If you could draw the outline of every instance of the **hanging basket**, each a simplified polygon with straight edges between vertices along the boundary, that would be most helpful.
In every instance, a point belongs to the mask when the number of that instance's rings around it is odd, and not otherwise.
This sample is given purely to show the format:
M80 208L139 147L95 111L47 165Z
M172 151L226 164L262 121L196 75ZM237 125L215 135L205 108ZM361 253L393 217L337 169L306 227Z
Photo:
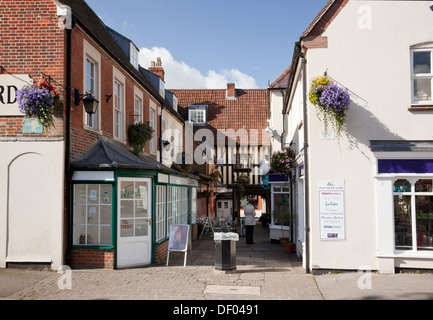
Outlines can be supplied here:
M350 95L347 88L341 88L327 76L320 76L313 79L310 86L309 100L316 108L316 115L323 120L325 127L325 131L327 131L330 124L335 131L337 137L340 137L344 127L348 110L349 110L351 102Z
M20 112L24 114L28 118L37 118L48 134L49 128L54 127L54 113L62 104L61 94L55 90L53 86L46 83L45 81L38 84L35 82L31 85L27 85L18 90L16 94Z

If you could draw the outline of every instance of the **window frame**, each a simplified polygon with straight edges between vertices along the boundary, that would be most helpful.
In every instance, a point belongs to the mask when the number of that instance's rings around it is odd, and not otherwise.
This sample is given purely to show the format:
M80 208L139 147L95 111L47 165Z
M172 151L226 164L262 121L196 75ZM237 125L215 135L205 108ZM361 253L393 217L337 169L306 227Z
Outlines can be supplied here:
M130 46L130 61L133 66L137 69L138 69L139 62L138 61L138 57L139 51L133 43L131 41Z
M156 140L157 133L156 116L157 115L156 111L156 107L151 106L149 109L149 123L150 127L154 130L154 133L151 139L150 140L150 152L151 154L155 154L157 153ZM153 116L152 114L153 112Z
M189 106L188 111L188 121L194 126L202 126L207 124L207 106L203 105L192 105L194 106ZM198 121L193 121L193 117L196 119L200 118L198 117L200 114L203 119L202 123Z
M136 124L142 122L143 122L143 100L139 97L136 95L135 94L134 105L134 123Z
M113 134L114 138L119 140L123 140L124 136L123 135L123 120L124 116L123 107L123 92L124 92L122 83L116 79L115 78L114 83L113 94L114 92L113 105L114 121L113 126L114 126L113 130ZM116 89L119 89L117 93Z
M88 61L94 64L95 80L95 86L93 94L97 100L100 100L101 94L101 53L89 42L85 39L83 39L83 77L82 92L83 94L87 93L87 61ZM101 133L101 104L97 109L96 113L90 116L85 112L83 107L83 128L86 130L90 130L96 132ZM93 119L91 125L89 125L89 119Z
M85 248L106 249L110 249L114 248L115 230L114 226L116 196L115 183L112 183L100 181L77 181L72 184L72 231L71 240L73 248ZM85 240L87 243L88 237L87 226L89 225L88 220L87 212L88 202L88 186L98 186L99 193L98 194L99 201L98 205L99 207L98 224L89 224L92 226L96 226L99 228L98 233L98 244L86 244L76 243L74 238L76 227L85 226ZM111 224L106 224L101 223L101 209L100 211L101 203L100 204L101 197L101 186L110 186L111 190L111 203L108 205L101 205L104 206L111 206ZM86 224L76 223L75 218L76 214L75 207L77 205L86 205ZM78 185L82 185L86 186L86 203L75 203L76 187ZM103 244L100 242L101 236L101 231L100 233L102 227L111 227L111 244ZM96 204L89 204L92 206L96 206Z
M411 101L412 105L417 106L424 106L428 105L429 106L433 105L433 44L423 47L422 45L421 47L411 48L410 52L411 60ZM415 73L414 66L415 61L414 56L418 52L430 52L430 73ZM420 79L430 79L430 100L418 100L414 97L416 96L415 91L415 81Z
M418 245L418 231L417 202L416 198L424 196L433 197L433 190L428 192L416 192L416 185L418 181L425 180L431 180L433 183L433 176L428 176L418 175L416 176L397 176L392 179L392 196L394 201L395 196L403 196L410 197L410 205L411 213L410 211L411 225L411 234L417 235L416 237L412 237L412 241L411 246L407 246L407 248L403 245L397 246L395 239L397 235L395 222L396 214L395 205L393 205L393 210L392 214L394 223L393 225L394 229L394 249L396 253L413 253L422 252L433 253L433 245L430 247L423 247ZM397 181L406 179L410 184L410 191L402 190L404 191L395 191L394 187Z

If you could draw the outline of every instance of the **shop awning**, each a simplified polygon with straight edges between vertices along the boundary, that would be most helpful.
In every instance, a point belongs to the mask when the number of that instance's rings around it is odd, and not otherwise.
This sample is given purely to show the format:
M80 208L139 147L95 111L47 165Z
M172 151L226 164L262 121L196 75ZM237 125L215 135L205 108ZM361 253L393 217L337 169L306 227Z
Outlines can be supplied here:
M90 149L79 158L71 162L71 168L74 170L119 170L123 169L130 170L146 170L162 172L170 174L184 175L178 171L171 169L157 161L151 157L146 155L137 156L130 151L126 145L108 138L100 136L98 141L94 143Z

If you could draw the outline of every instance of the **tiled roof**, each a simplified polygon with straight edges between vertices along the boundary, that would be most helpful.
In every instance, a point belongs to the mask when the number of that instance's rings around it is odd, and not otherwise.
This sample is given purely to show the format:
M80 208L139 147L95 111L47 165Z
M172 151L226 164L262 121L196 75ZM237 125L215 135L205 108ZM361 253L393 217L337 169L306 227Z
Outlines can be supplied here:
M326 29L333 20L344 7L348 2L350 0L329 0L328 2L311 23L301 36L301 39L308 36L314 36L312 37L320 36Z
M90 169L95 170L112 170L117 169L140 170L150 170L163 172L167 173L178 174L180 173L167 167L147 155L143 154L139 156L134 155L123 143L99 135L99 138L87 152L71 163L71 168L78 170Z
M291 67L288 67L280 76L280 77L275 80L269 87L269 89L283 89L287 88L290 72Z
M236 132L244 128L250 139L251 135L250 130L258 129L258 138L260 143L262 136L262 130L266 129L268 125L267 120L269 116L268 96L267 89L237 89L237 95L235 100L226 99L226 89L185 89L183 90L170 90L178 97L178 110L185 119L188 120L188 107L191 105L208 105L207 124L206 128L211 129L214 133L215 139L218 130L225 130L232 129ZM267 134L263 137L267 142L269 138ZM258 141L249 141L254 145ZM204 127L194 127L198 129Z

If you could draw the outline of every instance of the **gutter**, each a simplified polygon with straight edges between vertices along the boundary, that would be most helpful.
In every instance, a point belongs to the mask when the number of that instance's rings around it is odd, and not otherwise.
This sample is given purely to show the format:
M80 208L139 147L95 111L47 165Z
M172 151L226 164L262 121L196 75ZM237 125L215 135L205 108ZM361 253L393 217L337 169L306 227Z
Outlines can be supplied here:
M287 115L289 110L287 110L291 91L294 81L295 76L297 72L298 66L299 54L298 47L302 47L300 42L296 42L295 44L294 53L292 59L292 65L291 63L292 68L290 72L290 75L286 91L286 94L283 105L283 109L282 113Z

